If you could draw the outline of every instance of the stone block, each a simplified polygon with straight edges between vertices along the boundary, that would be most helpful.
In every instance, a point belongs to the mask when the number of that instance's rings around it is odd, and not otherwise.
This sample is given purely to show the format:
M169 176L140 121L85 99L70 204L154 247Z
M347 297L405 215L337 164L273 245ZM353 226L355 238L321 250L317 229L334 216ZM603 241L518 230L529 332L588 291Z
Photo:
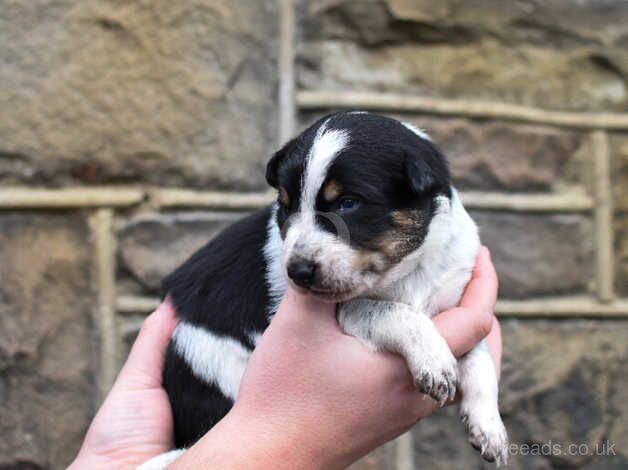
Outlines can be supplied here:
M186 260L189 256L222 230L244 215L240 213L184 213L180 214L157 214L137 217L131 220L120 230L118 235L119 257L122 266L149 292L158 292L161 280Z
M525 299L536 296L584 293L589 289L594 273L593 236L592 222L589 218L579 215L516 214L503 212L473 211L472 216L478 225L483 243L489 247L500 279L500 297L507 298Z
M613 194L614 206L617 211L628 212L628 134L624 133L616 133L610 135L611 163L611 173L613 188Z
M563 187L582 184L585 165L584 160L588 155L585 135L542 126L517 125L500 122L488 122L459 119L435 119L422 116L401 116L394 116L426 130L433 140L448 158L454 184L460 189L526 192L559 190Z
M496 0L477 2L407 0L331 1L306 2L300 10L304 37L299 52L299 83L304 89L389 91L442 97L493 100L560 109L625 109L628 102L628 53L626 47L628 7L625 2L546 2L521 1L516 4Z
M628 213L617 214L614 222L615 228L615 251L616 255L614 261L615 261L616 275L615 282L617 293L623 296L628 296Z
M0 116L0 184L31 183L43 185L117 183L140 181L156 184L256 189L264 186L264 165L276 144L277 32L278 17L276 1L235 2L224 0L124 2L113 8L109 1L51 0L44 2L11 2L0 10L0 43L4 44L0 60L0 99L6 112Z
M83 438L97 399L93 372L98 349L98 337L91 320L95 302L90 272L90 250L89 235L84 220L79 216L59 214L5 213L0 216L0 352L0 469L49 469L65 468L75 455Z

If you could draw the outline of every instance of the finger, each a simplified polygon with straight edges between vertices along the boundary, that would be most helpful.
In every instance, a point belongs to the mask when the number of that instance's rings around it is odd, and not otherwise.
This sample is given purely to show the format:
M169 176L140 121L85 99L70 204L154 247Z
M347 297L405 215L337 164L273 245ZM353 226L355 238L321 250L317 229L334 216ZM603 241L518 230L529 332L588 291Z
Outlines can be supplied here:
M493 325L494 313L498 285L497 276L491 261L489 252L486 247L482 247L478 254L472 277L467 286L459 307L448 310L434 317L434 322L438 330L448 343L453 353L457 358L469 351L479 342L489 334Z
M498 277L492 262L488 248L484 246L480 248L472 274L472 276L466 288L460 303L460 307L467 307L486 312L492 313L497 299L498 289Z
M134 385L150 387L155 386L161 386L163 365L167 346L176 324L175 309L167 298L159 307L144 320L137 338L134 344L116 382L132 381Z
M493 323L494 315L490 313L477 311L469 308L457 307L434 316L433 321L437 329L446 341L455 357L460 357L468 352L490 333Z

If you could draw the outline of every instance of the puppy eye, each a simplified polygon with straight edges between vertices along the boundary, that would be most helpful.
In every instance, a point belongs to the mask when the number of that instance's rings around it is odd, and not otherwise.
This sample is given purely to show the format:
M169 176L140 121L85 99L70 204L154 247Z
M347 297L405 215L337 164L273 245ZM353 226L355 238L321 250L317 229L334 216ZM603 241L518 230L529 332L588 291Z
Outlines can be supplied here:
M356 198L352 197L342 197L338 202L338 212L348 212L356 209L360 206L360 201Z

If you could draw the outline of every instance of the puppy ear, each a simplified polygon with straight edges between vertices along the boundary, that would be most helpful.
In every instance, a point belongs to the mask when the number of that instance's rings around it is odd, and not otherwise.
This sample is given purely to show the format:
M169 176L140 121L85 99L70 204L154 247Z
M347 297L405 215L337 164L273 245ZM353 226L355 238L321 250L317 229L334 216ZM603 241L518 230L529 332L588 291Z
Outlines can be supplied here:
M422 194L430 191L435 181L430 168L425 161L419 158L416 158L410 155L406 155L405 164L405 171L408 182L413 192L417 194Z
M266 179L269 185L277 189L278 189L278 178L277 174L279 165L290 151L295 144L296 140L292 139L273 155L267 165L266 170Z
M404 167L405 175L412 191L416 194L422 194L439 192L450 193L449 172L445 158L437 148L429 142L423 141L418 146L406 150L405 154Z

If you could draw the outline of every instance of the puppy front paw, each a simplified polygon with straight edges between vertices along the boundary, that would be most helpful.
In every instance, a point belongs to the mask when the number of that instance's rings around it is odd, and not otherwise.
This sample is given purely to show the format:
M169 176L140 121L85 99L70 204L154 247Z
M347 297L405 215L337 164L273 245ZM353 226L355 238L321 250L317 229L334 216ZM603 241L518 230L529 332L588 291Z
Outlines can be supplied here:
M508 436L498 410L495 406L490 405L475 404L469 407L461 406L461 420L466 428L469 442L481 455L487 462L495 462L498 466L507 463L508 449Z
M444 348L440 347L423 354L417 352L416 357L410 361L410 369L416 386L419 391L433 398L442 407L446 402L454 399L456 394L456 389L458 378L457 362L443 339Z

